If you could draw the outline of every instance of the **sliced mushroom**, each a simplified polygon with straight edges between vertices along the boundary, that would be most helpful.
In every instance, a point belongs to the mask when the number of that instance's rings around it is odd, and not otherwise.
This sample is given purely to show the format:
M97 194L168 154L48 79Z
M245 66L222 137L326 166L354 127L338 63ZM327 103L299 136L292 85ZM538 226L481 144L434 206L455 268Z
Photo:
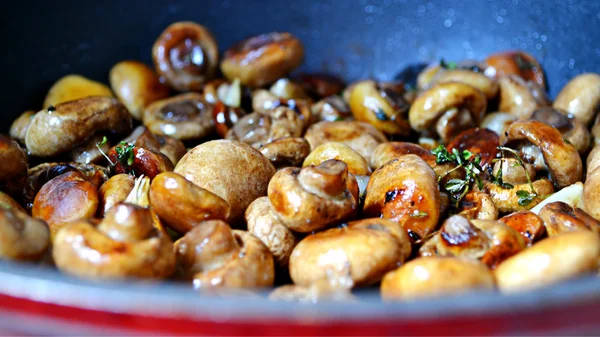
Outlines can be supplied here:
M160 279L168 277L175 271L175 256L172 243L168 237L162 235L155 230L150 210L142 207L126 203L119 203L109 210L105 217L97 226L86 220L79 220L71 223L60 230L56 236L53 247L53 258L59 270L65 273L88 279L120 279L139 278Z
M599 110L600 104L600 75L595 73L585 73L577 76L570 80L564 88L560 91L553 104L554 108L565 110L586 125L590 124Z
M386 164L372 173L371 177L367 186L363 212L366 217L381 217L395 221L401 224L407 231L412 232L411 239L416 242L421 238L425 238L435 230L440 216L440 193L436 175L432 168L421 158L412 154L407 154Z
M128 111L116 98L93 96L59 104L53 107L37 112L27 130L25 142L28 150L33 156L48 157L65 152L84 142L97 132L104 131L122 133L131 130L131 119Z
M410 108L409 113L409 119L411 127L415 130L422 133L432 133L437 134L445 143L453 137L466 128L478 126L483 118L487 105L487 101L485 95L477 89L467 84L456 82L438 84L421 93Z
M194 288L203 291L218 288L237 288L252 289L272 286L274 281L274 261L269 249L257 238L245 231L233 230L224 222L219 220L210 220L202 223L195 227L182 238L176 242L175 247L178 262L184 273L184 278L193 278Z
M173 88L180 91L200 90L205 82L213 78L216 74L219 58L217 42L208 28L194 22L185 21L174 23L168 26L155 41L152 50L152 57L157 73Z
M546 232L543 220L533 212L529 211L522 211L518 212L515 212L501 218L499 220L520 233L527 245L530 246L541 239Z
M80 75L72 74L63 77L53 84L46 96L44 100L43 107L45 109L59 104L92 96L97 96L112 97L113 95L110 89L105 85L99 82L91 80Z
M191 140L205 137L211 133L214 129L214 125L212 116L213 108L209 103L205 101L199 93L186 93L154 102L145 108L142 118L143 123L153 134L170 136L180 140Z
M563 202L554 202L546 205L539 211L539 217L544 221L548 235L551 237L562 233L582 230L587 231L600 232L600 221L597 220L578 207L573 207Z
M294 249L290 258L290 275L295 285L309 286L327 279L338 288L350 288L370 285L380 281L385 274L404 262L410 254L411 250L410 241L406 232L398 223L383 219L366 219L352 222L345 227L334 228L308 236L298 243Z
M551 107L544 107L534 111L531 117L532 120L536 120L547 124L559 130L565 141L573 145L581 155L585 154L589 148L591 143L591 134L584 123L564 111L561 111Z
M531 82L527 82L520 77L514 75L502 76L498 81L500 89L499 107L499 111L506 112L516 116L518 119L523 120L529 118L534 111L541 107L549 105L548 99L542 91Z
M31 217L17 208L8 208L0 204L0 256L2 259L21 260L38 260L45 252L50 244L50 235L48 227L43 221L35 219Z
M354 176L348 173L347 165L341 161L333 159L324 162L317 166L309 166L302 168L289 167L278 171L269 182L268 191L268 197L279 220L290 229L297 232L308 233L348 219L356 214L358 201L358 185Z
M14 139L23 144L25 143L26 133L32 120L35 115L35 111L31 110L27 110L17 118L13 122L10 127L9 136Z
M336 159L342 161L348 165L348 172L354 175L371 175L371 169L364 158L350 147L343 143L333 142L327 142L329 143L324 143L318 146L307 156L302 165L304 167L311 165L315 166L331 159Z
M26 183L28 164L28 159L25 152L16 141L0 133L0 162L2 163L0 166L0 190L12 195L17 195L21 193Z
M133 189L135 182L135 178L129 174L116 174L106 181L100 188L98 192L99 198L97 213L99 217L103 217L111 207L121 202L124 202Z
M485 74L490 77L496 79L500 78L506 75L516 75L526 81L530 81L534 82L542 88L546 87L543 71L538 61L531 55L523 51L506 51L492 54L487 57L485 61L488 67L485 70Z
M158 77L152 69L143 63L136 61L122 61L112 67L109 74L110 85L118 98L122 102L133 117L139 120L142 119L143 109L147 106L155 101L169 97L170 89L160 81Z
M224 54L221 64L221 69L224 75L230 80L238 78L242 84L253 87L260 87L273 82L278 79L284 77L291 71L300 65L304 57L304 49L301 42L291 34L286 32L273 32L252 37L242 41L229 48Z

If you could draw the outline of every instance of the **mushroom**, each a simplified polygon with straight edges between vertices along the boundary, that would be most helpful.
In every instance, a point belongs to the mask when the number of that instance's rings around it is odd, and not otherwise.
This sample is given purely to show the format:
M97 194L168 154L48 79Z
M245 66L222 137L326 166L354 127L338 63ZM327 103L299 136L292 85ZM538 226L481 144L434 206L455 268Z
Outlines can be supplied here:
M238 108L241 106L243 94L242 86L237 78L230 82L222 78L217 78L206 83L203 87L202 92L206 101L211 104L217 104L218 102L222 102L227 106L233 108Z
M116 173L128 173L137 176L144 175L152 179L159 173L164 172L173 171L174 166L169 158L161 152L142 148L122 141L120 144L111 148L108 152L107 156L111 165Z
M384 301L401 301L444 296L460 296L470 292L495 289L495 283L493 275L485 264L475 260L470 260L451 257L432 257L417 258L386 274L381 283L380 292Z
M133 189L135 184L135 178L129 174L116 174L102 184L98 192L99 201L97 209L97 215L101 218L107 213L110 208L119 203L125 201Z
M180 140L190 140L199 139L208 136L214 129L213 116L213 107L203 99L202 95L195 93L187 93L156 101L147 106L143 113L142 117L143 123L153 134L170 136Z
M595 146L596 145L600 143L600 114L597 114L593 124L593 126L590 131L594 141Z
M70 171L56 177L44 184L37 194L33 203L32 212L32 217L41 219L48 223L50 229L51 237L55 238L58 231L68 223L80 219L92 218L96 213L99 202L98 191L98 187L89 182L79 171Z
M37 112L27 130L25 143L30 154L35 156L46 157L54 156L72 149L92 137L94 133L104 131L122 133L131 130L131 119L128 111L116 98L93 96L59 104Z
M509 75L499 78L498 82L500 88L499 111L509 113L517 117L517 119L523 120L528 119L535 110L545 106L550 105L545 94L540 87L532 82L527 82L520 77L513 75Z
M485 95L488 100L495 98L499 90L499 87L497 82L487 77L482 73L477 72L467 69L456 69L441 71L433 84L455 82L465 83L481 91Z
M158 141L160 145L159 149L161 153L162 153L169 158L173 165L176 165L181 158L188 152L185 146L182 141L177 139L173 137L162 135L164 136L157 136Z
M184 21L171 24L159 35L152 48L152 58L158 75L165 80L168 85L178 91L191 91L200 90L203 84L215 76L219 59L217 42L208 28L194 22Z
M352 113L356 120L368 123L385 133L391 135L397 135L408 136L410 132L410 126L406 119L410 104L403 99L402 95L395 91L378 85L375 81L368 80L356 83L350 93L349 104Z
M519 160L515 158L505 157L495 162L491 172L494 177L502 177L503 182L513 185L517 185L526 184L528 181L526 176L532 177L536 177L535 167L531 164L527 163L523 163L524 167Z
M134 146L147 149L148 150L159 151L169 158L174 166L183 156L188 151L181 140L169 136L161 135L155 135L149 131L149 129L142 125L140 125L127 137L123 141Z
M581 180L583 173L582 161L580 156L574 146L566 142L558 130L553 127L538 121L528 120L530 121L521 121L513 123L501 137L500 141L501 145L507 145L516 142L528 142L534 146L527 147L535 151L539 150L543 157L543 161L548 168L551 177L554 183L558 188L562 188ZM539 161L539 155L532 157L526 148L521 147L522 156L525 162L534 162L537 158Z
M460 201L457 208L458 214L470 219L479 220L497 220L499 212L491 196L487 193L479 191L469 191Z
M9 195L5 193L0 191L0 207L3 207L10 210L20 211L24 213L26 213L26 212L22 206L14 199Z
M213 110L213 122L215 126L217 134L222 137L225 138L230 129L240 121L246 113L240 108L231 107L227 105L221 101L217 101L214 105Z
M286 100L295 99L310 99L302 86L296 83L291 81L287 78L279 78L268 90L274 95L278 97Z
M531 246L534 243L542 238L546 232L543 220L536 214L530 211L518 211L510 214L499 219L503 223L519 232L523 238L527 246Z
M484 169L491 164L493 159L495 158L498 151L497 147L499 146L499 136L492 131L482 128L472 128L461 132L450 141L447 146L448 151L456 149L461 153L466 149L474 155L478 155L481 159L481 167Z
M242 84L252 87L260 87L273 82L278 79L284 77L301 63L304 57L304 49L301 42L291 34L286 32L273 32L252 37L242 41L234 45L225 52L220 66L224 76L230 80L238 78Z
M24 212L16 208L5 207L4 204L0 204L0 256L2 259L19 260L38 260L46 251L50 243L49 237L50 237L48 226L41 220L34 219Z
M167 98L170 93L170 89L160 81L158 77L152 69L142 62L129 60L120 62L112 67L109 74L109 79L111 87L119 100L123 103L130 113L136 119L141 120L144 108L155 101Z
M312 119L316 122L323 121L328 121L332 122L335 121L348 120L352 118L352 115L349 107L341 97L337 96L329 96L324 98L316 103L312 105L311 110L313 117Z
M499 221L491 220L472 220L460 215L455 215L447 218L439 231L419 249L419 256L452 256L469 259L478 260L486 264L489 268L494 269L503 261L524 249L525 249L525 242L521 235L514 229Z
M436 175L432 168L421 158L411 153L391 161L373 172L367 186L363 212L366 217L381 217L395 221L402 225L409 233L413 242L417 241L430 235L436 228L440 215L440 193Z
M96 134L87 140L83 143L75 147L69 153L71 161L75 163L88 164L97 163L104 158L105 153L107 153L110 149L110 145L108 141L104 141L104 137L100 134Z
M12 195L19 195L26 183L28 166L28 159L25 152L16 141L5 135L0 134L0 161L2 164L0 167L0 190Z
M112 97L113 95L109 87L99 82L91 80L80 75L72 74L63 77L53 84L46 96L43 103L43 108L48 109L49 107L58 105L58 104L76 100L92 96Z
M184 274L184 278L193 278L194 288L202 291L211 290L215 288L236 288L255 289L272 286L274 282L274 264L273 257L268 249L259 239L247 232L239 230L233 230L224 222L220 220L211 220L199 224L177 241L175 247L178 262Z
M327 122L324 121L311 125L306 132L304 137L309 143L312 150L323 143L332 142L340 142L346 144L361 155L364 159L369 160L376 146L387 141L386 136L370 124L357 121L349 121Z
M272 254L277 265L282 268L287 268L292 250L296 245L298 241L296 235L281 222L277 216L268 197L260 197L253 201L248 207L245 212L245 218L249 232L258 238L268 247Z
M229 206L227 202L220 197L202 188L187 180L179 174L171 172L165 172L157 175L152 181L149 192L152 208L169 227L180 233L185 233L191 230L195 226L204 221L215 219L222 220L229 218Z
M600 75L595 73L585 73L577 76L570 80L565 87L562 88L553 104L553 108L561 109L571 114L585 125L589 125L592 121L599 110L600 104Z
M31 110L27 110L17 118L13 122L10 127L9 136L14 139L23 144L25 143L25 139L27 130L28 129L32 119L35 115L35 111Z
M480 128L488 129L499 135L503 134L510 124L518 119L518 116L505 112L495 112L493 113L488 113L480 124Z
M532 81L542 88L546 87L543 71L538 61L531 55L523 51L517 50L512 50L491 54L484 60L487 65L484 73L495 80L507 75L515 75L526 81Z
M315 96L323 98L326 97L333 97L342 91L345 85L343 81L338 77L334 75L325 73L304 73L294 77L293 80L301 85L306 91Z
M431 88L435 83L438 77L444 72L444 68L440 64L436 62L428 65L423 69L419 73L416 80L417 90L420 91L425 91Z
M118 203L108 211L103 220L96 226L88 220L83 219L72 222L61 229L55 237L52 254L57 267L61 272L88 279L124 279L137 278L162 279L171 276L175 270L175 255L172 242L154 228L150 209L127 203Z
M595 145L590 152L587 157L586 162L586 173L588 177L589 177L592 172L598 167L600 167L600 145Z
M276 168L279 168L291 166L299 166L310 153L310 146L304 138L296 137L284 137L272 141L259 148L260 152L271 161Z
M477 126L482 120L486 110L487 102L485 95L477 89L467 84L455 82L437 84L426 91L420 94L410 108L409 113L409 119L411 127L418 132L428 134L437 134L445 143L453 137L466 128Z
M551 181L545 178L541 178L532 182L532 184L526 183L512 185L512 188L507 188L488 181L484 182L484 191L489 194L500 214L505 214L520 211L529 210L537 205L554 192L554 186Z
M570 114L551 107L544 107L534 111L531 117L532 120L534 120L545 123L557 129L562 135L564 140L573 145L581 155L585 154L589 148L591 143L591 135L585 124Z
M598 260L600 253L600 237L597 233L589 231L578 231L565 233L542 240L537 243L506 260L494 270L494 275L500 290L505 293L514 293L543 287L561 282L587 274L592 274L598 271Z
M227 220L233 224L237 224L243 217L244 212L248 205L257 198L266 195L269 182L276 170L269 160L257 150L242 142L227 140L216 140L200 144L185 154L176 166L174 171L200 187L205 189L224 199L230 205L230 215Z
M544 206L539 213L539 217L544 221L547 233L551 237L562 233L576 231L592 231L597 233L600 232L600 222L588 214L580 208L571 206L563 202L553 202Z
M308 236L299 242L294 249L290 258L289 271L294 284L307 287L315 283L327 280L338 288L347 288L366 286L379 282L384 275L401 264L409 257L411 250L410 241L406 232L398 223L384 219L366 219L348 223L347 227L334 228Z
M337 142L327 142L329 143L324 143L318 146L307 156L302 165L304 167L311 165L316 166L330 159L336 159L342 161L348 165L348 172L354 175L371 175L371 170L366 160L359 154L346 144Z
M281 222L290 229L296 232L307 233L325 228L330 225L346 220L356 214L358 202L358 185L353 175L349 174L347 165L341 161L334 159L323 162L317 166L307 166L303 168L289 167L279 170L270 181L268 187L268 196L274 211Z

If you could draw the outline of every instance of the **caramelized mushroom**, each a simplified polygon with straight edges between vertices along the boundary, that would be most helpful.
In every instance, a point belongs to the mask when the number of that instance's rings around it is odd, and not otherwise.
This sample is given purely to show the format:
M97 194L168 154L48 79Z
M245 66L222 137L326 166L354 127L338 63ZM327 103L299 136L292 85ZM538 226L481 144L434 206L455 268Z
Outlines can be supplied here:
M134 189L135 179L131 174L116 174L102 184L98 192L99 202L97 211L98 217L103 217L106 212L115 205L126 200L131 191Z
M521 78L515 75L502 76L498 81L500 89L499 107L499 111L506 112L516 116L518 119L523 120L529 118L534 111L541 107L549 105L548 100L544 93L541 89L531 82L526 82Z
M22 206L14 199L12 197L5 193L0 191L0 207L2 207L11 210L20 211L24 213L26 213L26 212Z
M27 110L17 118L13 122L10 127L9 136L14 139L23 144L25 143L25 139L27 130L32 120L35 115L35 111L31 110Z
M226 135L226 139L238 140L253 146L258 149L274 140L286 137L300 137L304 127L304 123L298 115L291 109L280 107L268 114L256 112L244 116Z
M150 150L146 149L122 142L122 143L110 149L108 153L108 158L113 166L116 173L128 173L137 176L144 175L152 179L158 174L162 172L172 171L174 167L172 163L168 157L162 153L154 150Z
M286 100L293 99L309 99L309 98L303 87L291 81L287 78L279 78L269 89L270 92L279 98L286 99Z
M34 219L17 208L6 207L0 203L0 256L2 259L21 260L37 260L44 254L50 243L50 235L48 227L43 221Z
M71 74L63 77L53 84L46 96L42 108L47 109L51 106L55 106L59 104L76 100L92 96L97 96L112 97L113 95L110 89L102 83L91 80L80 75Z
M494 165L492 171L492 175L495 177L502 177L503 182L513 185L519 185L523 184L528 183L527 176L531 177L535 177L536 174L534 166L528 163L524 163L524 167L516 158L507 157L497 161Z
M487 77L483 74L466 69L455 69L451 70L446 70L437 75L434 83L441 83L458 82L467 84L481 91L485 95L488 100L494 98L497 94L499 90L499 87L497 82Z
M554 186L552 182L545 178L541 178L532 182L533 192L529 183L515 184L510 188L506 188L497 184L488 182L484 183L484 190L489 194L500 214L505 214L518 211L530 210L554 192ZM528 194L528 198L523 198L519 195L524 193Z
M509 113L503 112L495 112L493 113L488 113L483 120L480 125L480 127L490 130L499 135L503 134L510 124L518 119L518 116Z
M591 135L585 124L571 115L551 107L544 107L534 111L531 117L532 120L536 120L547 124L557 129L562 135L565 141L573 145L580 154L585 154L589 148L591 141Z
M70 151L70 155L72 162L76 163L85 164L90 164L98 162L104 158L104 154L108 152L110 148L108 141L103 141L103 136L100 134L96 134L89 139L83 143L77 146Z
M600 168L596 168L592 171L587 173L587 177L583 186L583 198L584 209L593 217L597 220L600 220Z
M171 24L164 30L154 43L152 50L153 61L157 72L171 87L179 91L185 91L200 90L203 84L215 76L219 59L217 43L212 33L205 27L193 22L185 21Z
M458 212L457 214L464 216L468 219L485 220L497 220L499 212L491 196L485 192L477 191L469 191L460 201L457 208Z
M169 158L173 165L176 165L181 158L186 154L187 150L183 142L175 138L168 136L157 136L158 141L160 145L159 149L161 153L162 153Z
M221 64L221 69L224 75L230 80L237 78L245 85L253 87L260 87L273 82L278 79L283 77L302 63L304 55L304 49L300 41L289 33L273 32L252 37L237 43L225 52Z
M277 168L292 166L299 166L310 153L310 146L304 138L296 137L286 137L274 140L263 146L259 149L261 153L267 157L273 164Z
M534 213L530 211L521 211L519 212L515 212L501 218L499 220L520 233L527 245L530 246L537 241L540 240L545 233L544 221Z
M352 118L352 114L349 107L341 97L337 96L329 96L324 98L316 103L312 105L311 110L313 117L314 122L325 121L329 121L331 122L336 121L347 120Z
M588 231L599 232L600 228L600 222L578 207L573 207L563 202L554 202L546 205L539 211L539 217L544 221L548 235L549 236L554 236L561 233L584 230Z
M15 140L12 139L7 136L0 134L0 164L0 190L12 195L19 195L26 183L27 176L28 162L27 156L24 151Z
M311 165L315 166L331 159L336 159L342 161L348 165L348 172L354 175L370 175L371 169L364 158L350 147L343 143L333 142L327 142L329 143L324 143L318 146L307 156L302 165L304 167Z
M227 105L221 101L217 101L214 105L213 110L213 122L215 125L217 134L222 137L225 138L230 129L235 125L242 119L245 114L240 108L231 107Z
M471 128L460 133L449 142L447 146L448 151L451 151L456 148L460 152L467 150L481 158L481 165L484 170L492 161L495 158L498 151L497 148L499 145L499 138L497 134L490 130L479 128Z
M586 125L590 124L599 110L600 104L600 75L593 73L585 73L577 76L570 80L565 87L561 90L553 104L553 108L561 109L569 113Z
M516 75L526 81L532 81L542 88L546 87L545 79L543 74L543 70L537 60L531 55L523 51L518 51L506 51L493 54L488 56L485 61L488 67L485 70L485 74L490 77L496 79L500 78L506 75Z

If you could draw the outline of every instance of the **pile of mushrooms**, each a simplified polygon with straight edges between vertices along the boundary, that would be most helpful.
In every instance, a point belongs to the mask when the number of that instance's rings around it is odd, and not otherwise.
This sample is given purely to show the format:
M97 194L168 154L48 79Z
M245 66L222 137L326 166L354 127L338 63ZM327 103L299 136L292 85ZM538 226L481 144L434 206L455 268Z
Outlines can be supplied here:
M378 289L384 301L402 301L485 290L511 293L542 287L597 273L600 246L600 75L591 73L575 76L552 101L547 95L542 68L533 56L521 51L498 52L482 60L430 64L411 83L362 80L348 85L332 74L295 73L305 56L301 41L288 32L272 32L248 38L219 55L217 41L208 27L190 21L173 23L158 37L152 49L153 65L126 59L111 68L107 84L69 73L51 86L42 106L22 113L0 139L0 257L53 266L63 273L87 279L158 279L192 285L200 293L230 292L267 296L271 301L357 301L356 290Z

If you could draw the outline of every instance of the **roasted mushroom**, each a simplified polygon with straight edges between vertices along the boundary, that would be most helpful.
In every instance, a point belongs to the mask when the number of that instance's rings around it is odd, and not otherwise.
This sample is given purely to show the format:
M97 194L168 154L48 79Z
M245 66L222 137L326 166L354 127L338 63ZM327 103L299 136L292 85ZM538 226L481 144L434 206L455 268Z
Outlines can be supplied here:
M528 247L535 243L535 242L540 240L546 232L543 220L533 212L529 211L522 211L518 212L515 212L501 218L499 220L520 233Z
M37 260L44 254L50 243L50 235L48 227L43 221L33 218L17 208L5 207L5 204L0 204L0 258L4 259L19 260Z
M44 109L63 103L80 99L92 96L99 96L112 97L113 95L110 89L104 84L91 80L80 75L71 74L63 77L53 84L46 96L43 105Z
M501 76L498 81L500 88L499 111L509 113L517 117L517 119L523 120L529 118L536 109L549 105L548 99L542 89L533 82L527 82L516 75Z
M481 91L485 95L488 100L495 98L499 90L499 87L497 82L485 76L483 73L472 71L468 69L456 69L441 71L436 78L434 83L441 83L458 82L467 84Z
M242 41L229 48L224 54L221 64L221 70L225 76L230 80L237 78L245 85L253 87L260 87L273 82L278 79L284 77L291 71L301 64L304 56L304 49L300 41L295 37L289 33L273 32L252 37Z
M139 278L160 279L168 277L175 271L175 256L172 241L154 228L150 209L127 203L119 203L110 209L101 222L96 226L85 218L71 223L62 228L56 236L53 246L53 258L59 270L65 273L84 278L93 279L120 279Z
M163 78L169 86L179 91L201 90L203 84L215 76L219 60L218 48L217 43L212 33L205 27L194 22L184 21L174 23L168 26L155 41L152 50L152 57L158 75Z
M504 187L495 183L487 182L484 183L484 191L489 194L500 214L505 214L519 211L530 210L555 191L552 182L545 178L541 178L532 182L531 185L529 183L515 184L509 188Z
M581 155L585 154L589 148L591 143L591 135L585 124L570 114L551 107L546 107L535 110L530 119L545 123L557 129L562 135L565 141L573 145Z
M32 120L35 115L35 111L31 110L27 110L17 118L13 122L10 127L9 136L14 139L23 144L25 143L25 139L27 130Z
M173 165L176 165L182 157L186 154L187 150L183 142L173 137L161 135L156 137L159 143L159 151L169 158Z
M531 55L523 51L518 50L512 51L513 50L490 54L485 60L487 66L484 72L488 76L492 78L497 79L507 75L516 75L526 81L532 81L542 88L546 87L543 71L537 60Z
M211 133L214 129L213 116L212 118L213 107L203 99L202 95L195 93L185 93L172 97L156 101L145 108L142 118L143 123L153 134L170 136L180 140L191 140L205 137Z
M104 158L104 156L110 149L110 144L104 140L104 136L97 134L92 137L81 144L77 146L70 151L70 158L72 162L82 164L90 164L97 163Z
M336 121L347 120L352 118L352 114L349 107L341 97L337 96L329 96L324 98L316 103L312 105L311 110L313 117L314 122L325 121L329 121L331 122Z
M470 191L458 202L457 213L469 219L482 220L497 220L499 212L491 196L485 192L479 191Z
M120 133L131 131L131 118L125 106L116 99L108 97L93 96L75 100L49 107L36 113L31 122L26 134L25 143L29 152L34 156L47 157L54 156L69 150L91 138L95 132L106 131Z
M398 223L384 219L366 219L348 223L347 227L334 228L308 236L299 242L292 252L289 269L294 285L307 286L321 281L326 280L340 288L350 288L370 285L380 281L384 274L401 264L409 257L411 250L411 245L407 233Z
M10 210L15 210L20 211L24 213L26 213L25 209L22 207L20 203L19 203L9 195L5 193L0 191L0 207L3 207Z
M496 112L492 113L488 113L483 120L480 125L481 128L487 129L492 131L498 135L503 134L510 124L511 124L518 119L518 116L505 112Z
M279 78L269 89L270 92L279 98L287 100L294 99L309 99L309 98L303 87L287 78Z
M180 267L183 271L183 277L187 279L193 279L194 288L203 291L210 290L214 288L239 288L254 289L272 286L274 281L274 261L269 249L257 238L245 231L233 230L224 222L219 220L211 220L199 224L190 231L182 238L176 242L175 249Z
M26 183L27 176L28 162L27 156L23 150L16 141L5 135L0 134L0 164L0 190L12 195L17 195L21 193Z
M164 172L173 171L174 166L169 158L161 152L140 147L124 142L122 142L109 150L107 155L109 162L113 168L114 172L119 173L126 173L138 176L144 175L152 179L159 173Z
M310 146L304 138L298 137L286 137L274 140L266 144L259 148L260 152L271 161L276 168L279 168L291 166L300 166L310 152Z
M595 73L586 73L577 76L570 80L565 87L561 90L553 104L553 108L561 109L571 114L581 121L585 125L589 125L592 121L599 110L600 104L600 75Z
M576 231L592 231L597 233L600 232L600 222L578 207L573 207L563 202L553 202L544 206L539 213L539 217L544 221L548 235L551 237L562 233Z
M354 175L371 175L371 170L366 160L359 154L350 147L343 143L333 142L327 142L329 143L324 143L318 146L307 156L302 165L304 167L311 165L316 166L330 159L336 159L342 161L348 165L348 172Z
M126 200L131 191L134 189L135 179L131 174L116 174L102 184L98 192L99 200L97 212L98 217L102 218L107 211L115 205Z
M456 149L461 153L465 150L467 150L475 155L479 156L481 160L480 164L483 169L490 165L498 152L497 148L499 145L499 137L495 132L482 128L472 128L459 133L458 135L451 139L447 146L448 151Z
M221 101L217 101L214 105L213 110L213 122L215 125L216 131L219 136L225 138L230 129L240 121L246 113L242 109L233 107L227 105Z
M113 66L109 74L110 85L118 98L125 106L134 118L141 120L144 108L155 101L167 98L171 90L160 81L158 77L150 67L138 61L122 61Z

